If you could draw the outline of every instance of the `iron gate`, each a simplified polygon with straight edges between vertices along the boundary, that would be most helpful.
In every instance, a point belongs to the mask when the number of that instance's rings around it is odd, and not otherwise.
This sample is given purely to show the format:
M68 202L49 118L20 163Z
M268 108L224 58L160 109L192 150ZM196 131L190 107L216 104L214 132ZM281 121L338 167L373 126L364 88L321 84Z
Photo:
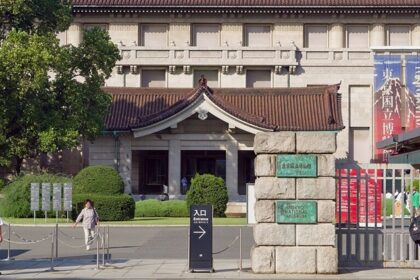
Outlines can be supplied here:
M402 164L380 164L342 165L338 164L336 170L336 223L337 243L340 267L357 266L406 267L420 267L418 248L410 238L408 229L410 222L410 216L413 211L413 197L418 198L413 191L419 187L420 173L410 165Z

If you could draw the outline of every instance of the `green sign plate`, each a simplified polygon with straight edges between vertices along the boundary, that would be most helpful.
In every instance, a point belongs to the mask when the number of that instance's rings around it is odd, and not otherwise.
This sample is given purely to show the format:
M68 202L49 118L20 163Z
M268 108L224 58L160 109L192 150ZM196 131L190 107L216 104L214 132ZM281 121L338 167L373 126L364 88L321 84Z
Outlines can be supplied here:
M276 170L276 177L317 177L317 159L315 155L285 155L277 155Z
M276 222L279 224L287 223L308 224L312 224L317 223L317 201L276 201Z

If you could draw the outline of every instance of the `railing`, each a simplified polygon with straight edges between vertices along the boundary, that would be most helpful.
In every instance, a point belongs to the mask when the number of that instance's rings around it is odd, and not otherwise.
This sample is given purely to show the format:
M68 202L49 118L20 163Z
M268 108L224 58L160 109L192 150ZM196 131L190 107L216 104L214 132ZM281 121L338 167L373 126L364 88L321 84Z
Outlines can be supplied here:
M119 46L122 59L118 64L121 65L144 65L153 66L166 65L164 66L172 65L176 66L193 65L220 66L224 65L229 66L244 66L248 65L269 66L295 66L298 64L296 58L296 47L293 45L288 47L222 47L206 48L190 46L184 47L159 47L154 48L139 46Z

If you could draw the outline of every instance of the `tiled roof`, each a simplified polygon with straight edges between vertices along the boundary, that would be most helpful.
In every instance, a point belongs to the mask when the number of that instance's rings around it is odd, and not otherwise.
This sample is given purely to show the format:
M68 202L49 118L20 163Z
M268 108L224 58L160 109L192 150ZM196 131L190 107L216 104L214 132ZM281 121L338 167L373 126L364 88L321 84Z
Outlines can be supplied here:
M259 127L274 130L308 131L319 130L339 130L344 128L341 113L341 99L338 93L339 85L325 87L295 88L245 89L217 89L213 90L205 86L194 89L142 88L104 88L105 91L111 93L113 102L105 121L106 130L127 130L144 127L163 120L175 114L188 106L202 94L207 95L211 101L228 113L244 121Z
M340 7L386 7L409 6L420 6L420 0L73 0L73 6L80 6L90 5L99 6L121 6L134 6L149 7L153 6L166 7L174 6L183 7L245 7L247 6L260 7L329 7L333 6Z

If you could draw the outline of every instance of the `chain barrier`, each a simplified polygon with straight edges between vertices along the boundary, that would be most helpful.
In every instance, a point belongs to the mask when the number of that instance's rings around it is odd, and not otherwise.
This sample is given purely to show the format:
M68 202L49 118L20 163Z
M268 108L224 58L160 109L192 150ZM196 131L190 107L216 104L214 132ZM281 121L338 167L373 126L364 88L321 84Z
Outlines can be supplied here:
M238 239L239 241L239 237L241 236L237 235L239 236L236 236L233 240L228 246L223 249L219 251L211 253L214 255L219 254L223 252L224 252L229 249L235 244Z
M67 234L61 230L59 230L60 233L66 237L74 240L84 240L84 238L82 237L75 237L68 234Z
M98 238L102 239L102 236L99 231L98 231L93 238L90 239L87 243L88 244L77 245L73 245L68 243L64 241L59 238L58 237L58 242L60 242L62 244L71 248L82 248L86 246L87 245L92 245L94 241Z
M32 240L24 238L14 231L10 232L15 236L23 242L7 240L4 241L9 242L13 244L22 244L20 245L29 244L34 244L42 242L51 238L52 234L49 234L40 239L36 240Z

